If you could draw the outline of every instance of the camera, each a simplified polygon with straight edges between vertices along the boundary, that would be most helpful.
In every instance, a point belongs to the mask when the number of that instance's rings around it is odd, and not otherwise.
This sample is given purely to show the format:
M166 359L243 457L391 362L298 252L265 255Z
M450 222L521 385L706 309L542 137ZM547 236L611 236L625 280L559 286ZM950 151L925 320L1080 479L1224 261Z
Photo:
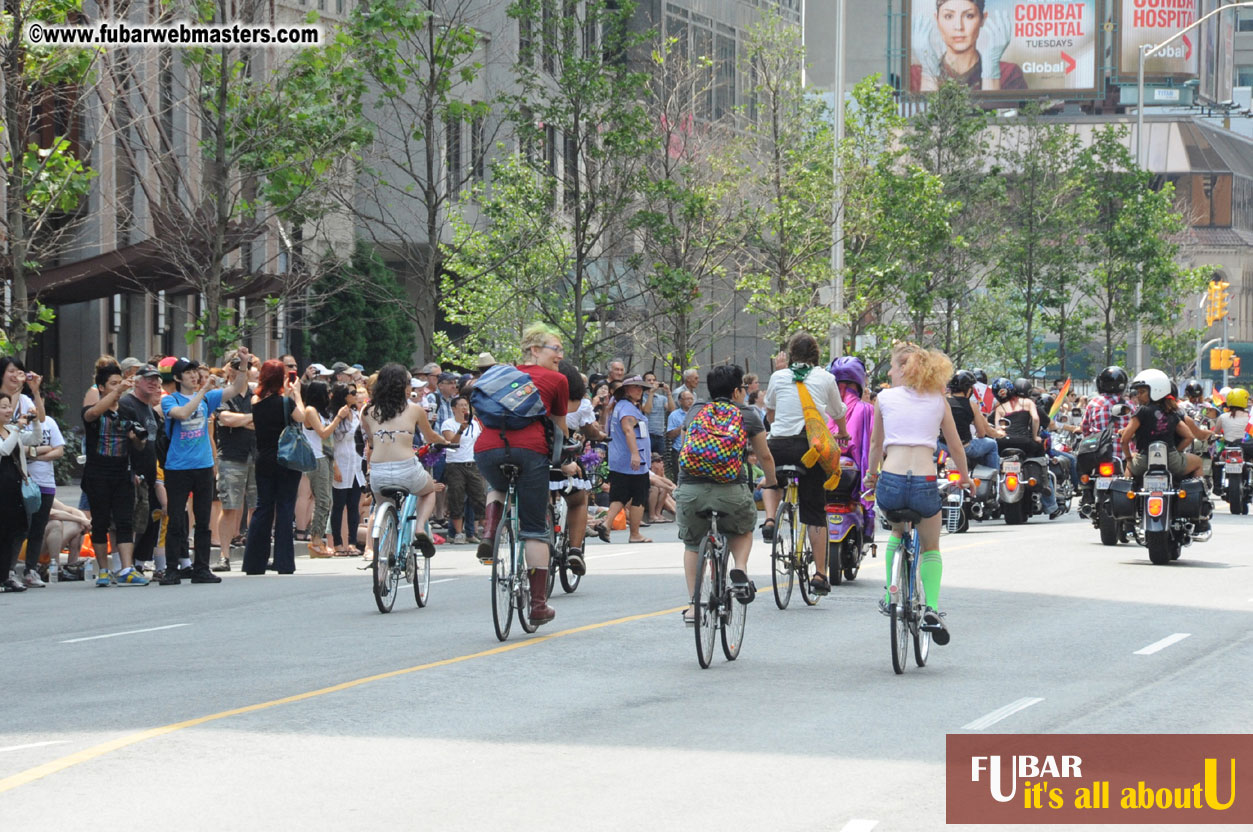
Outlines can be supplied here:
M121 427L124 433L133 433L136 439L145 441L148 437L148 431L145 425L131 420L121 420Z

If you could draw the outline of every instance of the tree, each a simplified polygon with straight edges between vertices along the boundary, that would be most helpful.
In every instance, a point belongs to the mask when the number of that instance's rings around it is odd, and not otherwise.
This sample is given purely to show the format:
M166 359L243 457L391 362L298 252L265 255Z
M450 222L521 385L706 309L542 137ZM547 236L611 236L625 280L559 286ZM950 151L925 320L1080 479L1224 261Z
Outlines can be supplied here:
M1021 375L1032 376L1049 358L1041 353L1042 309L1057 308L1063 330L1072 310L1069 288L1074 288L1080 271L1077 206L1080 187L1073 165L1079 149L1079 138L1064 125L1042 121L1037 107L1028 107L1021 122L1005 130L999 156L1008 184L1001 210L1002 224L995 248L996 263L991 282L1006 303L1005 317L1015 323L1004 330L1012 336L1004 341L1010 360Z
M615 335L606 324L614 314L621 316L642 296L641 288L627 261L631 250L630 214L641 190L644 160L659 140L643 105L648 75L633 68L627 57L650 36L632 31L635 4L629 0L585 0L581 3L551 0L514 0L507 12L519 25L524 40L515 69L520 92L503 97L524 152L523 157L554 187L545 214L556 214L568 241L568 259L555 274L564 312L545 318L561 333L568 358L581 366L600 357ZM547 226L547 216L535 216L536 225Z
M640 233L638 267L643 276L645 305L650 311L644 322L652 334L653 357L662 360L671 381L694 362L696 353L713 339L715 318L733 299L728 272L738 249L737 206L742 203L743 170L731 152L732 112L714 121L697 120L697 102L706 100L713 87L711 55L688 58L672 39L652 49L646 108L660 140L652 145L644 167L639 208L631 224Z
M1204 282L1208 268L1187 269L1175 262L1179 246L1171 239L1185 227L1182 215L1175 209L1173 185L1166 183L1155 190L1152 174L1137 165L1125 143L1126 128L1111 125L1094 133L1092 144L1080 154L1077 171L1082 187L1080 204L1084 214L1082 251L1089 270L1082 290L1096 309L1106 365L1112 363L1116 352L1138 321L1149 327L1169 324L1178 307L1178 297L1196 292ZM1140 287L1140 302L1136 302L1136 287Z
M404 264L413 300L404 306L416 327L421 353L432 356L436 334L435 310L439 307L443 260L450 255L450 223L453 217L464 218L459 205L463 192L483 177L485 152L490 145L488 102L468 100L467 90L481 74L480 50L483 40L474 23L483 5L475 0L380 0L355 6L350 23L360 61L371 83L374 140L362 174L368 185L360 196L351 190L346 204L353 205L367 234Z
M3 97L3 116L0 120L0 193L3 199L0 234L4 249L0 255L0 276L10 285L11 297L0 321L0 353L24 353L30 342L52 319L52 313L29 296L28 281L45 264L55 260L73 244L75 233L85 219L78 212L96 173L84 163L90 156L94 136L81 130L84 112L93 92L96 54L93 50L32 45L23 41L25 30L31 21L60 25L82 14L82 4L76 0L8 0L0 13L0 87Z
M361 363L368 368L375 369L390 361L408 364L415 346L414 330L405 311L408 301L403 288L372 247L364 242L358 242L350 262L322 278L314 290L328 299L313 312L311 323L313 347L319 360L328 365L332 362ZM347 287L336 291L337 286Z
M363 86L348 37L333 31L323 46L279 52L275 61L260 61L254 48L217 47L180 50L181 66L167 50L158 55L159 96L149 96L150 81L138 74L123 49L108 53L106 68L113 89L121 91L109 112L116 129L126 135L120 163L128 166L145 197L152 223L149 239L170 271L205 299L190 337L203 337L208 358L221 357L248 326L226 302L232 296L263 294L272 298L303 296L321 273L342 263L351 252L336 253L329 245L328 217L335 205L334 189L352 174L352 163L367 137L359 114ZM213 0L197 5L198 23L267 20L269 7L255 0L240 7ZM277 265L284 255L295 267L288 273ZM326 247L305 256L305 241ZM282 246L264 245L272 234L281 238Z
M832 242L834 184L833 175L833 128L826 106L801 86L800 71L805 55L799 31L772 12L746 32L743 62L757 80L751 92L756 108L745 129L745 156L749 161L748 185L755 202L748 205L741 222L747 242L746 263L737 288L750 292L747 308L760 316L780 347L796 330L827 331L830 316L821 298L831 282L830 250Z

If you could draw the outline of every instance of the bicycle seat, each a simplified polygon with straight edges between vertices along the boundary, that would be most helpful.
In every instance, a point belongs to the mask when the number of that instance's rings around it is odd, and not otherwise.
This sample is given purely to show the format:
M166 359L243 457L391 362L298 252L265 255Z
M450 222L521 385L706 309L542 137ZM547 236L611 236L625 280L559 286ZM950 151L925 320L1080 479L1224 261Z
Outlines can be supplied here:
M901 510L887 511L883 512L886 519L893 523L907 523L918 524L923 518L918 512L911 509L899 509Z
M500 466L500 472L506 479L511 481L516 480L520 477L521 470L519 465L511 463L505 463Z
M405 488L397 486L384 486L379 490L382 497L392 500L398 504L408 497L409 491Z
M779 465L775 467L776 478L780 480L785 479L799 479L805 471L801 468L793 465Z
M720 511L713 509L704 509L696 512L697 516L704 519L717 518L723 516Z

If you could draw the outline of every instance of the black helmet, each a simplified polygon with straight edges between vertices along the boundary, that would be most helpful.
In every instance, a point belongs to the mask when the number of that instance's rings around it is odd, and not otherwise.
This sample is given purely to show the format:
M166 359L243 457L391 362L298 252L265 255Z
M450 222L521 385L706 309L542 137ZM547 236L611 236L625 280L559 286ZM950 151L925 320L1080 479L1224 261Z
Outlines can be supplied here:
M1025 398L1029 398L1034 386L1030 379L1020 377L1015 381L1013 385L1015 393L1018 397Z
M992 382L991 387L997 401L1002 402L1008 401L1011 396L1014 392L1014 384L1007 378L1003 377L999 377Z
M967 393L973 388L976 381L975 377L969 370L958 370L949 382L949 388L952 392L959 393Z
M988 377L986 371L981 368L974 368L972 373L976 382L983 384L988 384Z
M1055 398L1052 394L1045 393L1039 397L1036 401L1037 408L1042 414L1046 414L1050 412L1055 402Z
M1194 396L1198 397L1203 395L1203 388L1199 381L1194 379L1189 381L1188 381L1184 388L1184 395L1186 398L1190 398Z
M1112 365L1102 370L1095 381L1099 393L1122 395L1125 391L1129 380L1125 371L1117 365Z

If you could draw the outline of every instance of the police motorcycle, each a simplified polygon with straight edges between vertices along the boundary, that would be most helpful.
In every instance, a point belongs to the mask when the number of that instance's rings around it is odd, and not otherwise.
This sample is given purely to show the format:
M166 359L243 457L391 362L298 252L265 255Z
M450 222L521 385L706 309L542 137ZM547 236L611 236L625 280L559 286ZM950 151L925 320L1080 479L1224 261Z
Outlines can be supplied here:
M1177 479L1168 469L1169 447L1166 441L1153 441L1145 451L1147 468L1136 489L1131 491L1122 499L1135 502L1145 546L1154 565L1165 565L1180 557L1183 547L1208 540L1212 533L1209 524L1209 512L1213 511L1205 492L1202 478ZM1173 387L1163 371L1151 369L1140 372L1130 385L1132 391L1147 387L1151 401L1160 401L1172 393Z
M1215 448L1214 492L1222 497L1228 504L1231 514L1248 514L1253 495L1253 441L1247 441L1247 434L1243 442L1227 442L1221 438ZM1232 408L1248 409L1249 392L1242 388L1234 388L1226 395L1226 404Z
M1001 464L998 481L998 498L1001 513L1007 525L1024 524L1032 515L1045 514L1043 500L1048 488L1052 490L1058 501L1057 517L1069 510L1070 499L1068 493L1063 501L1054 467L1041 444L1013 436L998 441ZM1029 380L1023 378L1011 383L1007 378L998 378L992 385L999 402L1010 401L1013 397L1029 399L1031 385ZM998 420L997 426L1008 431L1014 430L1014 419L1019 420L1018 430L1019 434L1030 422L1029 411L1020 410Z

